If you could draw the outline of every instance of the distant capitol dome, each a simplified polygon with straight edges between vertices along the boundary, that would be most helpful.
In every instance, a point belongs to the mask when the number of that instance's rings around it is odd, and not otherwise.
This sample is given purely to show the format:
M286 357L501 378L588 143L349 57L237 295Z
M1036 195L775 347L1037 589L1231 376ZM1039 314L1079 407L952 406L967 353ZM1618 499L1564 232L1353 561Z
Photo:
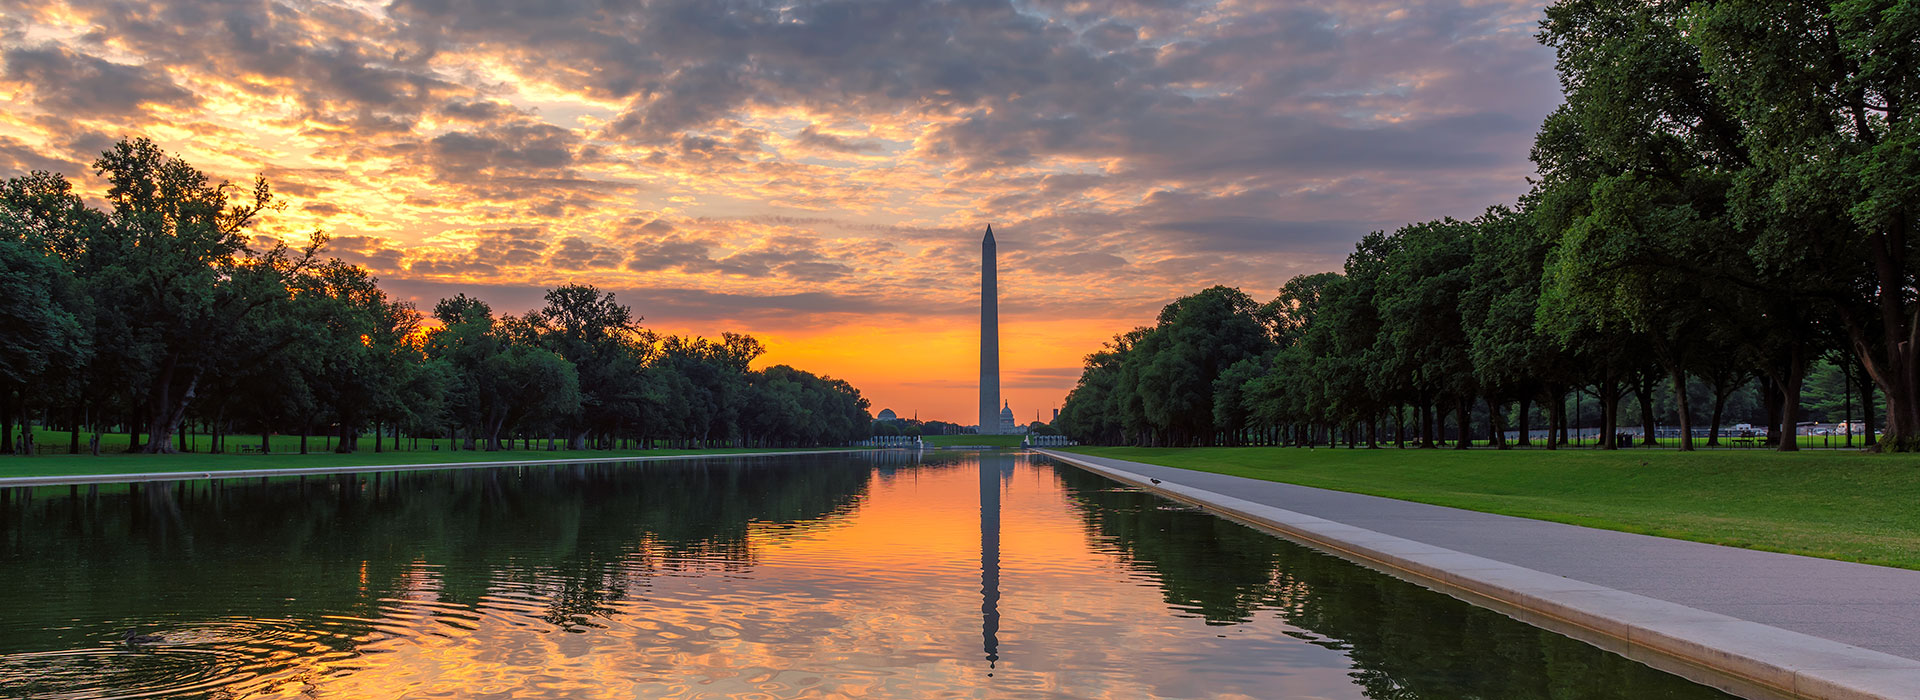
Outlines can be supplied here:
M888 409L882 409L875 420L882 421L898 421L899 419L895 411Z

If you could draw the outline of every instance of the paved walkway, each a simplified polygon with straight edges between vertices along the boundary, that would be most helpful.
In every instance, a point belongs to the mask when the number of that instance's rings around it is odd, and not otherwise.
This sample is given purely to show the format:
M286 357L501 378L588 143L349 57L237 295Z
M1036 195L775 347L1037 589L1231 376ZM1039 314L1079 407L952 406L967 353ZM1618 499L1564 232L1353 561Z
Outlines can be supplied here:
M1676 604L1920 661L1920 571L1876 566L1706 544L1443 507L1386 498L1077 454L1059 455L1156 479L1170 485L1197 489Z

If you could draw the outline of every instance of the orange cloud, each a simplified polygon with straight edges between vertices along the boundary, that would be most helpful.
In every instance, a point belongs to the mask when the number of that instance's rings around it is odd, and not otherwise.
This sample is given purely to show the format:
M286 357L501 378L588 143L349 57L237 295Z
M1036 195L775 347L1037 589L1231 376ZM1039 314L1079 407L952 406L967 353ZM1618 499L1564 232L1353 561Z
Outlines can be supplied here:
M977 240L985 222L1000 233L1006 388L1022 420L1059 402L1081 357L1180 294L1222 282L1265 296L1292 275L1335 268L1360 234L1415 219L1470 215L1524 191L1532 129L1559 98L1548 52L1529 38L1538 5L1514 1L1232 3L1216 6L1042 1L1018 6L944 4L842 11L805 2L766 8L720 3L504 5L460 1L286 5L154 0L62 0L8 6L1 27L0 177L40 168L61 171L98 194L86 164L117 137L146 135L220 177L268 176L288 204L260 232L298 242L317 229L333 236L332 254L371 268L405 299L477 291L505 312L533 307L543 287L581 281L612 290L663 329L751 331L775 342L770 359L848 378L887 408L970 423Z

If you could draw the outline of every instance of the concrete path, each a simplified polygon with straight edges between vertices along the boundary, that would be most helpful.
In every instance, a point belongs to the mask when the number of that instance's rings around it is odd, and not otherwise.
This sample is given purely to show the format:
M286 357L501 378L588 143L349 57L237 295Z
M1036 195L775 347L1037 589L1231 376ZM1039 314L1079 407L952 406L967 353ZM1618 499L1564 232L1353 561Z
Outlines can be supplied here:
M1055 458L1161 480L1154 488L1205 506L1211 500L1240 500L1551 575L1563 581L1579 582L1808 636L1874 652L1861 657L1897 656L1920 669L1920 571L1883 567L1713 545L1443 507L1398 500L1127 461L1042 450ZM1920 675L1902 674L1892 690L1908 682L1915 686L1861 697L1920 697ZM1782 635L1778 642L1804 649L1820 645L1798 635ZM1882 657L1880 666L1902 665Z

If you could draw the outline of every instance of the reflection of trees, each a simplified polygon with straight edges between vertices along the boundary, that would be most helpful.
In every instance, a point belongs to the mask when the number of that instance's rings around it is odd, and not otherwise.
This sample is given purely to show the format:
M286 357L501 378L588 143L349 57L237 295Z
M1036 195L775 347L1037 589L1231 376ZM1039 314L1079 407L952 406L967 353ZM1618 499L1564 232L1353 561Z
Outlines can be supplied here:
M431 596L441 602L472 607L499 585L535 593L551 623L569 627L608 615L620 599L660 570L740 569L754 562L748 534L755 523L779 524L788 532L825 525L832 515L852 507L867 487L870 466L841 456L625 465L578 465L102 486L96 493L85 488L13 489L0 506L0 594L10 609L0 628L0 653L91 643L101 630L58 632L76 618L126 626L168 619L185 623L234 617L302 620L332 615L377 620L382 598ZM433 569L437 591L420 591L422 566Z
M1354 676L1370 697L1380 699L1445 698L1720 698L1724 695L1585 644L1228 521L1137 491L1077 468L1061 466L1057 471L1066 491L1087 522L1089 535L1115 548L1129 564L1158 579L1168 605L1203 616L1209 624L1230 625L1251 621L1258 612L1272 610L1288 623L1318 636L1311 642L1344 651L1354 663Z

